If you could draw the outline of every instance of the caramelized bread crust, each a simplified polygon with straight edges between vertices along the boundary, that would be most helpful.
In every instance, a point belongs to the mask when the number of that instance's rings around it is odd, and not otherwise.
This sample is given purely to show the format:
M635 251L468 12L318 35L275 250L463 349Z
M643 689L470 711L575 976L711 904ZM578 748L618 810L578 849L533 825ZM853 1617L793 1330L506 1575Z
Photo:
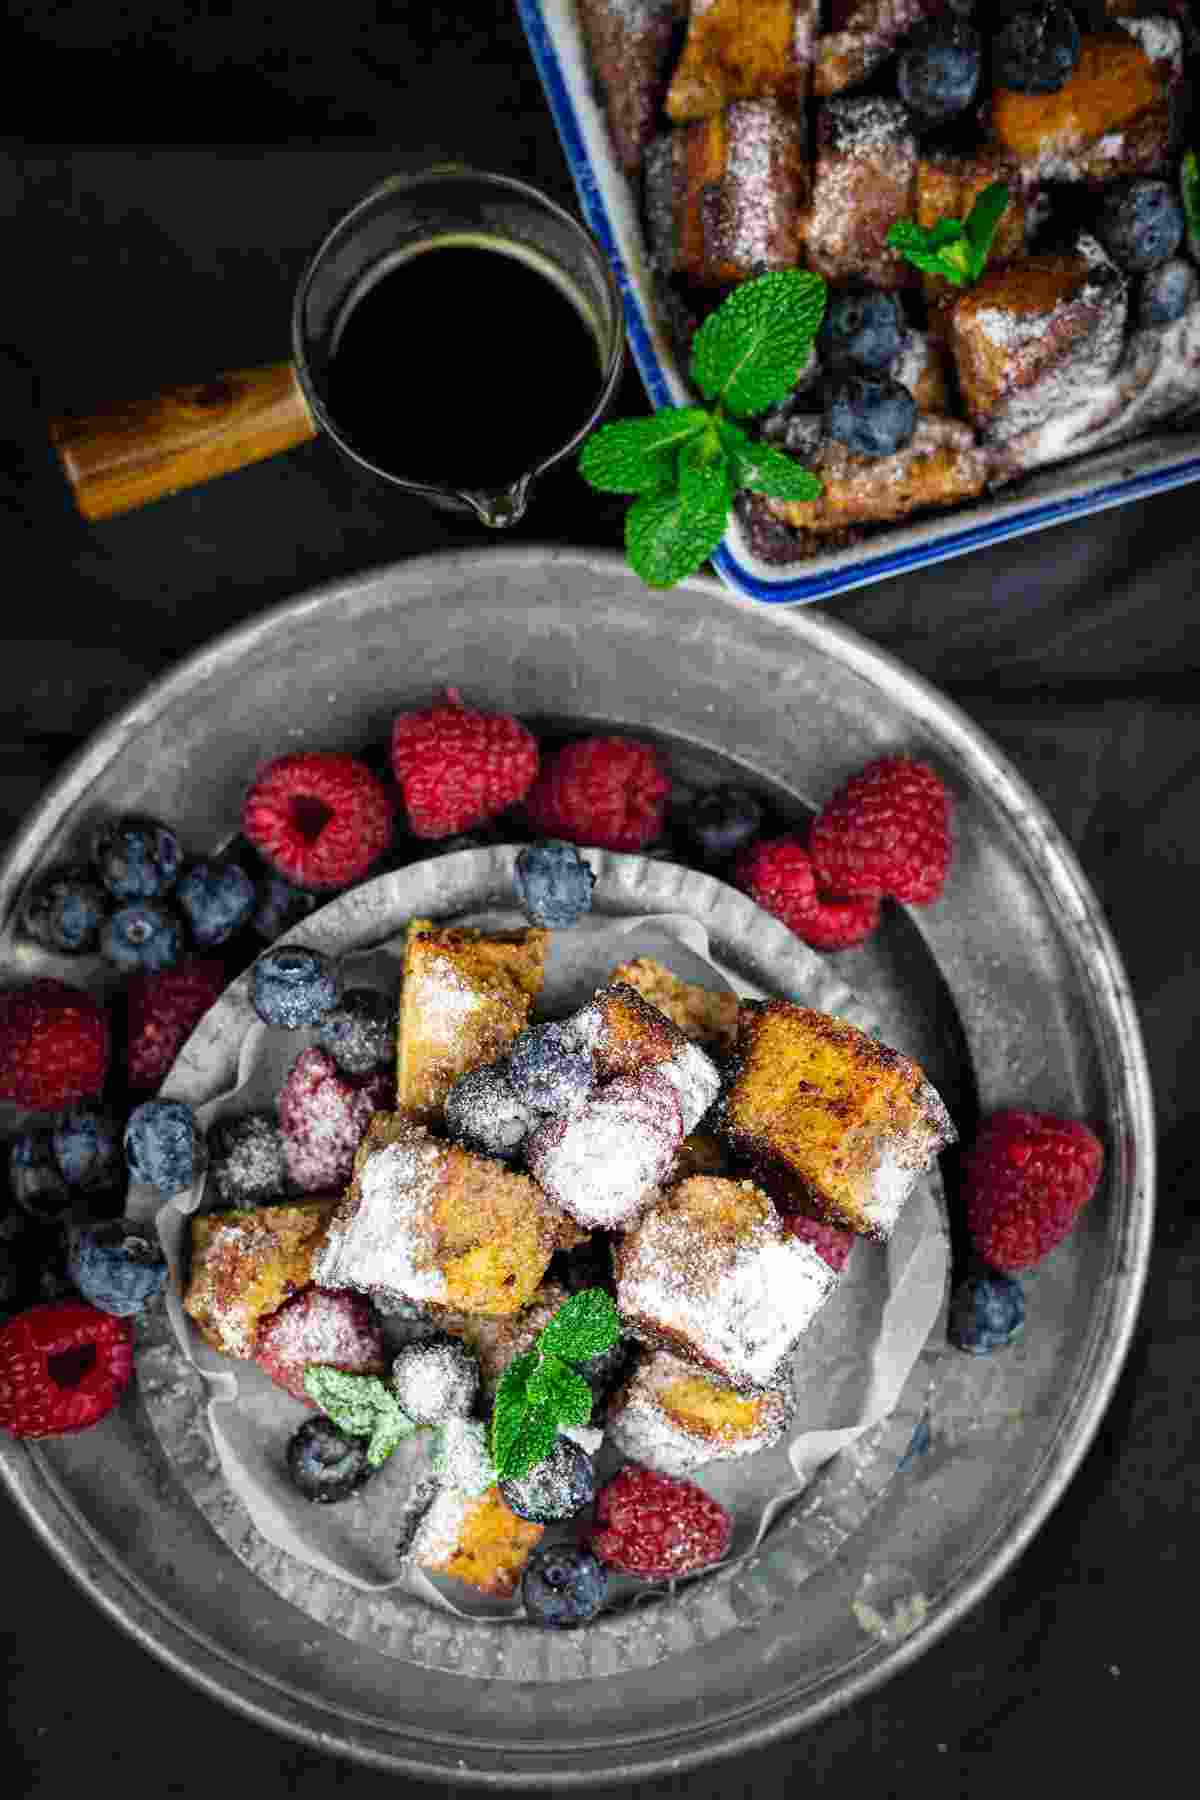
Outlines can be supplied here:
M658 113L667 88L676 25L686 12L686 0L578 0L579 15L590 61L620 164L627 174L635 174L655 130Z
M615 966L608 978L609 983L635 989L651 1007L672 1021L688 1038L717 1053L731 1049L736 1041L737 1025L737 996L728 990L711 990L681 979L654 958L640 957Z
M313 1280L313 1267L340 1197L316 1196L297 1203L194 1215L191 1220L191 1267L182 1303L206 1343L222 1354L245 1359L254 1357L257 1324Z
M990 459L979 447L971 430L957 420L925 416L919 419L912 441L903 449L887 457L865 458L832 441L824 442L808 464L822 481L823 491L815 502L768 501L771 513L790 526L822 534L837 532L850 525L899 519L923 507L949 505L979 496L987 483Z
M888 233L896 222L913 216L916 196L917 146L906 108L897 100L872 96L830 101L819 109L811 210L802 227L807 264L831 282L860 281L888 289L911 286L918 272L886 242Z
M772 98L794 109L807 96L819 8L818 0L691 0L686 39L667 94L666 111L672 122L681 123L707 118L721 111L733 101Z
M1174 130L1172 91L1177 82L1174 54L1167 58L1151 57L1136 33L1139 20L1121 27L1083 36L1078 64L1062 88L1054 94L1026 94L996 87L990 105L990 133L998 149L1032 172L1048 179L1103 182L1116 178L1161 171L1170 152Z

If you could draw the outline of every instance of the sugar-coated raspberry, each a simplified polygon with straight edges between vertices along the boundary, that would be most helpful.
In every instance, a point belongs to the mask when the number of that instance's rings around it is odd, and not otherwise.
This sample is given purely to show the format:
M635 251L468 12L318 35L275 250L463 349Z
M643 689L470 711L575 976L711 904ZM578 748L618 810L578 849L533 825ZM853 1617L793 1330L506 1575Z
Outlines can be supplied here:
M243 808L242 831L268 863L295 885L310 888L338 888L360 880L392 839L392 804L382 783L364 763L349 755L332 752L300 752L277 758L261 770L247 793Z
M840 1273L845 1267L856 1240L855 1234L810 1218L801 1214L789 1214L783 1218L784 1230L799 1240L810 1244L830 1267Z
M30 1307L0 1328L0 1427L19 1438L39 1438L88 1429L110 1412L131 1377L133 1362L132 1329L127 1320L119 1319L78 1299Z
M351 1178L354 1156L374 1112L388 1105L390 1076L379 1073L360 1080L343 1075L327 1052L314 1045L299 1053L279 1093L278 1116L288 1174L293 1185L302 1192L314 1193L343 1186Z
M509 715L488 713L465 706L457 689L447 688L444 699L427 708L399 715L393 725L390 756L413 834L422 839L443 839L487 820L524 798L538 774L539 756L536 740L524 725Z
M940 897L951 862L950 798L939 776L928 765L904 756L876 759L843 785L822 810L811 831L809 847L818 889L831 896L889 896L908 904L927 904Z
M690 1574L721 1560L729 1548L734 1521L726 1509L694 1482L656 1472L637 1464L626 1464L597 1494L595 1524L588 1541L595 1554L611 1568L646 1579L667 1579Z
M156 1087L167 1074L184 1042L224 990L227 978L224 966L219 960L186 956L171 970L136 976L129 981L126 993L127 1023L127 1072L130 1086L138 1091Z
M985 1118L964 1161L964 1184L968 1228L975 1250L984 1261L1003 1272L1021 1271L1037 1263L1065 1239L1098 1186L1105 1157L1101 1142L1084 1123L1048 1114L1009 1110Z
M542 834L615 851L637 851L662 834L671 782L651 745L620 737L590 737L567 744L545 760L539 778L526 797L525 809L532 828Z
M51 1110L100 1093L107 1073L110 1053L110 1032L106 1010L88 993L56 980L42 978L21 987L0 990L0 1098L29 1109Z
M313 1404L304 1387L305 1369L312 1364L367 1376L383 1377L387 1366L381 1329L370 1301L361 1295L308 1286L259 1323L253 1356L274 1382L298 1399Z
M822 950L837 950L863 943L879 925L880 905L875 896L849 900L827 899L818 895L811 858L803 845L791 837L760 842L742 854L734 868L733 882L812 947Z

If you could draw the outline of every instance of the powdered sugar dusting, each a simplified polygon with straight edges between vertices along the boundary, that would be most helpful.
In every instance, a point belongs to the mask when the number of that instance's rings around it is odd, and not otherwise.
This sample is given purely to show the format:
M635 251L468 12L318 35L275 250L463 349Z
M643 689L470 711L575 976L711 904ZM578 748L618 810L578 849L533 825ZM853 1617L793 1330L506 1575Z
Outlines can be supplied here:
M667 1080L675 1090L680 1104L683 1135L691 1133L716 1099L721 1084L718 1068L699 1046L689 1043L681 1046L669 1061L654 1065L655 1073Z
M275 1381L300 1398L307 1399L303 1383L304 1369L311 1364L364 1374L382 1374L385 1366L381 1330L373 1318L369 1303L362 1296L312 1287L294 1297L260 1324L256 1344L256 1358Z
M385 1305L390 1299L438 1301L446 1297L446 1279L436 1265L431 1203L448 1150L419 1128L414 1128L404 1139L383 1146L368 1156L356 1179L355 1193L335 1217L313 1273L324 1286L346 1286L380 1296Z
M586 1228L613 1228L628 1222L650 1199L668 1174L684 1133L679 1101L674 1087L656 1070L646 1070L636 1077L616 1077L570 1117L551 1119L528 1140L526 1152L530 1172L555 1204Z
M484 1005L484 996L467 984L451 960L443 957L434 957L427 966L408 978L412 984L405 1007L420 1018L425 1029L442 1038L449 1039L461 1028L467 1019Z
M781 1438L792 1409L792 1395L781 1389L769 1389L753 1396L759 1403L759 1415L752 1429L726 1437L690 1432L664 1408L662 1397L672 1384L696 1376L696 1367L660 1349L647 1356L609 1410L607 1426L610 1443L625 1456L663 1473L682 1476L711 1461L738 1459L770 1447Z
M299 1054L279 1094L278 1109L284 1154L291 1183L301 1192L315 1192L341 1187L350 1179L354 1156L373 1114L385 1106L388 1096L388 1076L376 1075L357 1085L340 1072L329 1053L311 1046Z
M1120 17L1112 21L1137 41L1151 61L1171 63L1173 74L1181 74L1183 66L1183 40L1180 26L1174 21L1162 16Z
M714 249L719 260L746 270L780 266L781 250L789 263L796 259L787 228L798 195L786 189L785 171L799 156L798 123L777 102L748 100L735 103L728 108L728 148Z

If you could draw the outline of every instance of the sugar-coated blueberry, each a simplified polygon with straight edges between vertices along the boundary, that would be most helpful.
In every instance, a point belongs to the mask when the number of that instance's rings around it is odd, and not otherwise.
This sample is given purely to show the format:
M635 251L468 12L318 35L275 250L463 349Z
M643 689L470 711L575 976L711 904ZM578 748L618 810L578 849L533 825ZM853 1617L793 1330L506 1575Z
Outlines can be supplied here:
M595 876L588 862L574 845L561 840L549 839L524 846L515 860L515 883L522 908L533 924L559 929L571 926L591 909Z
M287 1165L281 1132L275 1119L267 1114L252 1113L215 1121L208 1132L210 1172L222 1200L230 1206L252 1207L279 1199L288 1188Z
M507 1078L520 1100L534 1112L549 1114L574 1109L585 1102L595 1085L595 1073L591 1055L563 1023L553 1022L523 1030L512 1043L507 1060Z
M340 991L340 978L336 965L319 951L298 946L279 946L265 952L254 964L251 977L251 999L256 1013L267 1025L292 1030L316 1025L335 1007Z
M996 85L1017 92L1032 94L1057 93L1065 84L1079 60L1081 41L1080 29L1069 7L1058 0L1043 0L1043 3L1021 10L1004 21L992 38L992 73Z
M1117 185L1107 193L1097 221L1096 234L1117 264L1131 272L1144 272L1173 256L1182 242L1185 226L1182 206L1171 186L1165 181L1149 178L1140 178Z
M286 1458L288 1473L295 1487L307 1500L322 1504L333 1504L347 1499L373 1473L367 1459L367 1439L346 1437L327 1417L319 1416L305 1421L293 1435L288 1444Z
M339 1001L321 1020L317 1028L317 1040L346 1074L363 1075L392 1067L396 1055L397 1007L393 997L370 988L358 987L345 990Z
M138 1315L164 1287L168 1271L166 1259L157 1242L143 1232L119 1220L84 1227L70 1234L67 1269L81 1296L101 1310L120 1317Z
M155 899L168 892L175 884L180 867L180 847L174 832L157 821L136 815L124 815L102 825L93 836L92 861L103 885L113 897L122 902Z
M1164 326L1176 322L1195 303L1200 292L1200 278L1191 263L1182 258L1171 258L1146 273L1142 281L1137 304L1138 324L1147 328Z
M608 1589L608 1571L591 1550L579 1545L561 1544L535 1550L526 1565L522 1580L522 1598L527 1615L533 1623L556 1629L572 1628L589 1622L603 1609Z
M500 1480L499 1491L509 1509L528 1522L547 1524L558 1522L575 1516L591 1503L597 1490L593 1460L582 1447L569 1438L560 1435L550 1455L523 1476Z
M874 458L895 454L911 441L917 426L917 408L909 390L889 376L881 374L842 376L831 383L826 394L824 423L827 436L844 444L854 453Z
M94 951L98 946L101 927L109 909L110 898L103 886L85 869L68 868L48 873L32 885L23 904L21 918L24 931L38 943L61 954L78 955Z
M1025 1299L1020 1283L1004 1273L990 1272L970 1274L958 1284L951 1297L949 1339L954 1346L972 1355L985 1355L1010 1345L1022 1331L1025 1318Z
M418 1425L438 1426L453 1418L465 1418L469 1416L479 1388L479 1370L477 1362L461 1344L443 1334L438 1334L422 1342L410 1344L397 1355L392 1366L392 1386L402 1411Z
M208 1159L204 1135L191 1108L181 1101L152 1099L135 1108L126 1124L124 1142L130 1176L134 1181L151 1185L167 1196L184 1191L194 1185L204 1171Z
M508 1158L518 1152L538 1121L538 1116L516 1092L507 1078L507 1062L498 1062L467 1072L454 1082L443 1105L447 1133L466 1148L489 1157Z
M125 972L160 972L174 966L183 951L184 935L182 923L167 905L155 900L131 902L118 908L103 923L100 935L100 949L105 958Z
M758 835L762 821L762 809L755 796L745 789L737 786L721 786L699 795L685 821L687 837L695 853L706 865L717 865L732 858Z
M177 884L177 902L187 919L194 942L201 947L215 946L228 940L249 921L257 903L254 882L238 864L208 858L192 865Z
M982 46L978 32L964 19L951 16L931 21L913 32L897 63L897 85L900 98L923 121L936 123L966 111L978 90L982 66Z
M821 349L827 361L833 363L849 362L866 369L879 370L887 368L901 351L905 333L905 323L898 297L883 290L862 286L854 286L836 291L830 295L820 330Z

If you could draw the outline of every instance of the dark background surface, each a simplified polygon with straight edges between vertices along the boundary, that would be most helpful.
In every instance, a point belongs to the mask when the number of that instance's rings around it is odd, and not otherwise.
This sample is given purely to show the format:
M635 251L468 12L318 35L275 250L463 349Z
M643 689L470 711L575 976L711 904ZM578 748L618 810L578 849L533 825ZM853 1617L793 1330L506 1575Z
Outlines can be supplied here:
M347 0L316 15L251 0L197 17L178 0L48 8L17 0L0 30L5 96L0 192L6 254L0 313L3 431L0 524L6 640L0 664L0 833L12 832L66 756L149 680L220 630L322 580L477 539L477 534L358 477L322 442L131 516L89 529L76 517L44 438L44 415L284 357L291 290L309 251L340 212L383 175L453 155L530 178L569 206L573 192L522 36L506 6L382 8ZM935 681L997 740L1052 809L1104 903L1141 1006L1160 1112L1162 1176L1154 1259L1137 1338L1106 1421L1069 1491L1025 1555L966 1621L884 1689L786 1745L638 1790L647 1795L783 1794L817 1783L834 1793L1001 1797L1049 1778L1048 1757L1083 1795L1151 1776L1186 1739L1197 1576L1196 1291L1200 1268L1195 1057L1200 996L1200 723L1194 559L1200 490L1194 487L837 600L827 610ZM9 1691L5 1790L64 1800L109 1779L121 1790L202 1800L234 1781L262 1800L343 1792L363 1800L395 1790L391 1779L297 1747L232 1715L164 1669L93 1608L0 1497L0 1645ZM599 503L568 473L547 481L519 533L529 539L619 547L621 507ZM642 410L640 385L630 373L618 410Z

